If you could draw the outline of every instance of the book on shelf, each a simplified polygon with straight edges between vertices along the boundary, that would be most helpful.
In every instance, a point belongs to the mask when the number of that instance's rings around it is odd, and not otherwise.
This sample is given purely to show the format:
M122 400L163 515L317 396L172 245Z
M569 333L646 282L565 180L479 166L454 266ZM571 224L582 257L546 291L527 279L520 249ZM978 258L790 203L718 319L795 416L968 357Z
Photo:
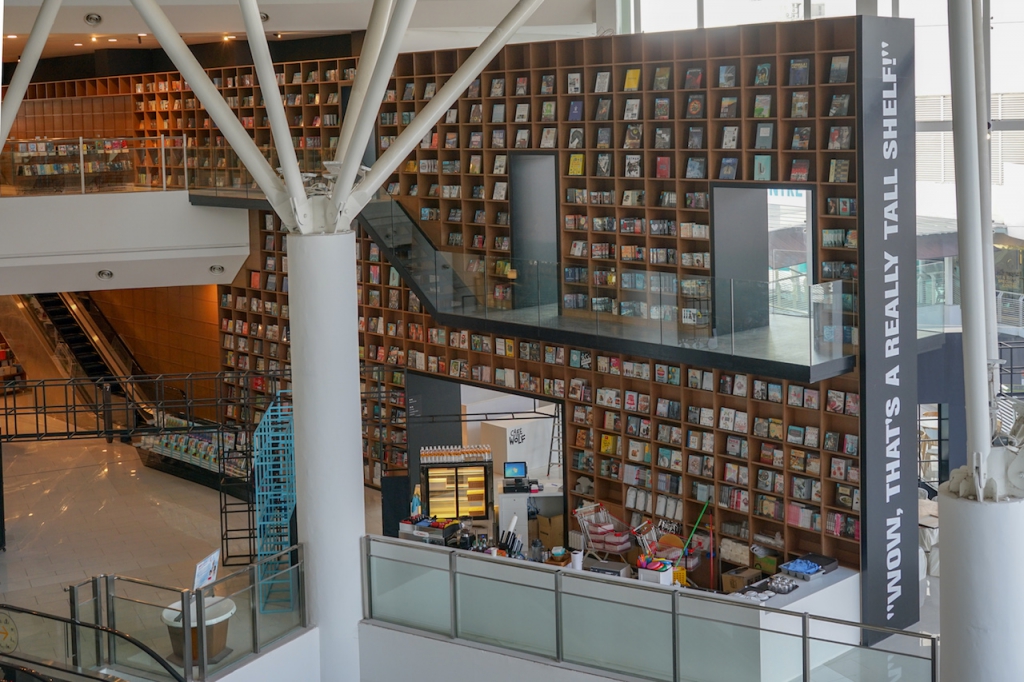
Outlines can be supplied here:
M626 71L624 78L623 91L628 92L637 91L639 87L641 71L639 68L631 68Z
M556 102L552 100L547 100L542 103L541 118L541 122L552 122L556 121Z
M706 159L703 157L698 157L694 156L689 158L687 161L687 166L685 174L685 178L690 179L706 179Z
M516 133L515 144L515 149L526 149L530 147L530 129L518 129Z
M833 126L830 130L828 145L828 150L848 150L851 148L852 126Z
M505 116L506 106L502 103L492 105L491 123L505 123Z
M611 172L612 162L610 153L599 153L597 156L595 171L595 177L611 177Z
M529 103L518 103L516 106L514 122L529 122Z
M481 94L481 82L479 78L472 81L467 90L466 96L469 98L479 98Z
M567 94L580 94L582 91L582 74L578 72L575 72L567 74Z
M623 115L623 120L630 121L639 120L640 104L640 100L637 98L630 98L625 101Z
M719 117L725 119L736 118L738 109L738 98L734 96L722 96L720 103L720 108Z
M521 76L516 78L515 88L514 92L515 96L525 96L529 94L528 89L528 77L524 76Z
M697 94L692 94L688 96L687 105L686 118L694 119L697 118L704 118L705 96L702 92Z
M610 149L612 142L612 128L602 127L604 128L598 128L597 133L596 149Z
M719 173L719 180L734 180L737 178L737 174L739 163L739 159L735 157L723 157L721 160L721 165Z
M809 180L810 160L806 159L793 159L792 162L790 174L790 181L797 182L806 182Z
M506 145L506 131L503 129L496 129L492 131L492 139L491 144L492 148L504 148Z
M555 148L557 143L557 129L552 127L543 129L540 144L540 148ZM574 148L570 143L570 148ZM578 148L582 148L582 143Z
M642 177L642 156L637 154L628 154L625 156L624 177L629 178L638 178Z
M688 132L687 149L703 149L703 140L704 128L701 126L690 126ZM656 149L667 149L671 148L671 129L656 129L655 146ZM658 136L658 132L664 130L664 135L663 146L659 143L663 140Z
M723 65L719 67L719 72L718 87L723 88L727 88L736 87L736 65Z
M739 135L739 126L724 126L722 130L722 138L721 149L736 149L738 145Z
M772 157L769 155L754 155L754 181L771 181L771 175Z
M555 86L555 76L552 74L545 74L541 76L541 85L539 95L549 95L554 94Z
M850 164L850 159L831 159L829 167L829 183L845 183L849 182Z
M571 100L567 121L581 121L583 117L583 100Z
M770 85L771 77L771 70L772 66L770 62L757 64L755 72L754 85L755 87L768 86Z
M811 128L807 126L796 126L794 129L791 145L791 150L809 150L811 134Z
M570 155L568 171L568 176L582 176L584 172L585 155L581 153L575 153Z
M606 98L600 98L598 101L594 118L595 121L605 121L609 120L611 107L611 100Z
M654 116L655 120L670 120L670 106L669 99L660 97L654 99Z
M832 96L828 117L843 117L848 115L850 100L850 94L836 94Z
M658 156L656 159L656 178L661 179L667 179L671 177L671 158L667 156Z
M652 83L652 90L669 90L671 71L671 67L665 66L656 68Z
M756 94L755 98L753 114L753 118L767 118L771 116L772 98L772 94Z
M601 71L596 74L595 79L594 93L605 93L609 92L611 76L611 73L607 71Z
M809 84L810 62L809 58L792 58L790 62L788 86L803 86Z
M828 83L833 84L847 83L850 60L850 55L838 55L832 57Z
M505 79L500 77L492 78L490 89L490 97L503 97L504 93Z
M624 149L640 149L642 145L642 124L638 123L633 124L628 124L626 128L623 146Z
M703 81L703 69L699 68L688 68L685 76L684 89L701 89Z
M755 149L772 149L774 141L774 123L770 122L762 122L757 124L755 136Z

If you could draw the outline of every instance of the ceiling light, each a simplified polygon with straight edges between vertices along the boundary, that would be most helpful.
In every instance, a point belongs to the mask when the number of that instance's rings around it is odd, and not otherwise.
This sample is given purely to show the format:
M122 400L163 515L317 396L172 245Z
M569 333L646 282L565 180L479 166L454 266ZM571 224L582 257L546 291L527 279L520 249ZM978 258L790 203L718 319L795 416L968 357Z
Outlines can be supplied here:
M108 38L108 42L117 42L117 39L115 38Z
M97 42L97 37L93 36L91 39L92 42Z
M75 43L74 46L76 47L80 47L84 45L81 43Z
M229 40L233 40L237 38L236 37L235 35L229 35L224 37L225 41Z
M97 277L102 280L111 280L114 276L113 272L109 270L101 270L97 272Z
M16 39L17 37L17 35L7 35L6 37L9 39Z
M211 273L216 274L220 274L224 272L224 267L220 265L212 265L209 269Z
M138 37L147 37L148 34L144 33L137 33Z

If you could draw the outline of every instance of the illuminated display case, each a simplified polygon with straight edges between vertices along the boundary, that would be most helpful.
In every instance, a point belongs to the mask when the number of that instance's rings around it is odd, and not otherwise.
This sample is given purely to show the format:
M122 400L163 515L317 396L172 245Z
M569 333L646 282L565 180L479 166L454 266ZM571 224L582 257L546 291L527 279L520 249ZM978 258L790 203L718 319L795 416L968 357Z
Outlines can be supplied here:
M468 462L466 463L442 463L421 465L421 488L423 492L423 512L431 516L454 519L464 515L477 520L488 519L492 505L491 493L492 487L492 462Z

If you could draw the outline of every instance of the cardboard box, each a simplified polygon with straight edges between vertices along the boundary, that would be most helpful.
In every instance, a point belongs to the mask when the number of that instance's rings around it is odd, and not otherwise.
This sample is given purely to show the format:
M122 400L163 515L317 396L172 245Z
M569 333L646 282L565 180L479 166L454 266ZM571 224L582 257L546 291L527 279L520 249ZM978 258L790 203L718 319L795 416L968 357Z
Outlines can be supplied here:
M528 520L528 531L530 542L540 537L539 530L539 526L538 522L536 518Z
M773 575L778 572L778 557L774 556L767 556L763 557L756 557L752 567L757 569L768 575Z
M664 585L671 585L673 580L674 574L673 570L658 571L654 571L643 568L638 568L638 578L641 581Z
M548 517L538 515L537 519L538 529L538 536L546 548L550 549L556 546L565 546L564 520L564 516L560 515Z
M760 580L762 575L760 570L749 568L737 568L722 574L723 592L728 593L736 592L744 587Z

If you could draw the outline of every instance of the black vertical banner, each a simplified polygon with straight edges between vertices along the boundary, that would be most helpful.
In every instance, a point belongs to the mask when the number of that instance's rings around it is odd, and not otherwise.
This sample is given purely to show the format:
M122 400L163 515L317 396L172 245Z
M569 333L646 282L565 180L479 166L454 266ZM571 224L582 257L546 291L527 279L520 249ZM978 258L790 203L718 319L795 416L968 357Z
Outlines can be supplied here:
M916 258L914 25L912 20L862 16L860 22L858 71L858 170L860 186L860 327L862 502L862 619L867 624L903 629L919 620L917 473L917 371ZM868 642L881 638L866 632Z

